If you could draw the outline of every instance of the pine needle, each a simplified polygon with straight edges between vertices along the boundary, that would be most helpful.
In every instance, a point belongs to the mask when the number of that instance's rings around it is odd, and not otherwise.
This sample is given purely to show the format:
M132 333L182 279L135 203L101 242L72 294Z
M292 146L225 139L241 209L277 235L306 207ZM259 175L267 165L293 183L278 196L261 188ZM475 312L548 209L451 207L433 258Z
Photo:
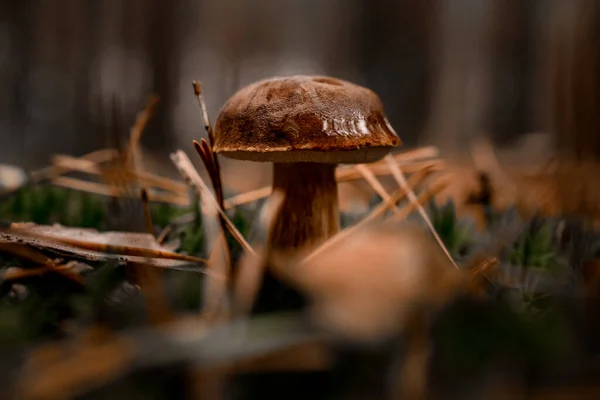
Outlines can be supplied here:
M459 269L452 257L450 253L438 234L433 225L425 210L419 201L413 190L409 186L407 181L402 171L395 161L388 155L385 158L392 175L400 187L406 191L409 200L419 212L424 221L448 259L455 268Z
M194 188L198 196L206 196L208 200L217 205L217 211L224 219L229 231L242 247L247 251L254 253L255 252L250 245L220 207L218 207L217 201L208 188L200 176L199 176L190 160L184 152L179 150L171 155L171 159L184 179Z
M339 232L330 238L315 249L302 260L306 263L334 244L350 235L385 213L390 207L396 208L396 203L403 199L407 194L406 189L399 189L376 207L371 210L369 214L354 225ZM409 188L413 188L426 178L430 171L426 170L421 171L416 173L408 180L407 184Z

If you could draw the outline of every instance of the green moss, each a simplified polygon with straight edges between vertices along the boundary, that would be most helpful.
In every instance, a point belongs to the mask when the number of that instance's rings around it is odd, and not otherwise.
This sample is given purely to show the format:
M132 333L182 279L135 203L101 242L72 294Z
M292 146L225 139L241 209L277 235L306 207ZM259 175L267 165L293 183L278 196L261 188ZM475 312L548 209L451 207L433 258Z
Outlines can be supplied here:
M459 221L457 217L454 203L451 201L443 205L438 205L435 201L430 201L428 207L428 212L433 226L450 253L455 258L459 258L467 254L470 248L474 243L474 238L473 225L465 221Z

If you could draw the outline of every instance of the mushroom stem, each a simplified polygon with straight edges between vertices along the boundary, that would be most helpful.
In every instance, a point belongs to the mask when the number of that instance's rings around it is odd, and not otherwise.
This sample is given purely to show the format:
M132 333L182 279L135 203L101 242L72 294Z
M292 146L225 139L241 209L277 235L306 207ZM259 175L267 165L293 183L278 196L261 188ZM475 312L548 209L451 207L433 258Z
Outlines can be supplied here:
M340 224L339 220L337 183L335 177L335 164L298 162L294 163L275 163L273 169L273 190L281 190L285 196L282 207L271 232L269 241L271 249L281 251L293 250L317 244L332 236L339 231Z

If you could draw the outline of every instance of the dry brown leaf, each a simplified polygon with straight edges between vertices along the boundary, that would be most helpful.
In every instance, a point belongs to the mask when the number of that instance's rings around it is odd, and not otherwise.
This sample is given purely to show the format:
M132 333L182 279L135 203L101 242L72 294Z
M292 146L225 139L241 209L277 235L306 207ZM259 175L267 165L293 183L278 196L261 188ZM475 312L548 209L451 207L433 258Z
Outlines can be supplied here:
M99 232L93 229L74 228L64 227L59 225L47 226L28 223L15 223L9 228L0 228L0 242L9 243L26 243L32 246L75 255L82 258L93 261L100 261L112 259L120 259L124 261L146 264L158 267L173 268L191 263L206 264L206 260L195 257L174 253L161 246L152 235L144 233L112 232Z
M329 247L308 261L290 263L288 255L274 256L276 271L280 277L299 289L312 299L311 313L317 323L342 335L358 340L379 340L399 332L405 325L413 313L423 305L432 308L442 304L462 286L462 274L450 266L447 259L426 231L412 224L395 225L387 224L374 224L360 229Z

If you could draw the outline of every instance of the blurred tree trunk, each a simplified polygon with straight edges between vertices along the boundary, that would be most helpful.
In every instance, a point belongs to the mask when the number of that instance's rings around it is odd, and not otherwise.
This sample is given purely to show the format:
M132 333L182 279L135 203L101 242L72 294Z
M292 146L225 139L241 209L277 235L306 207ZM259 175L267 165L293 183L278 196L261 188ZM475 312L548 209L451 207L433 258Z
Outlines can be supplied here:
M27 163L31 159L27 153L25 132L27 128L26 109L29 101L28 92L22 87L26 84L31 64L31 54L32 32L30 28L30 13L32 0L24 0L20 1L8 1L8 6L10 41L10 53L9 58L12 63L10 85L9 120L11 137L8 144L17 154L9 158L14 162L18 162L22 165Z
M469 150L467 144L484 129L490 100L489 73L489 37L487 28L491 20L490 8L493 1L504 1L502 0L439 0L435 3L440 7L440 17L437 22L437 32L435 44L435 56L432 60L435 66L435 89L431 99L431 109L427 129L427 138L429 142L439 146L445 151L447 156L457 156Z
M173 0L168 2L161 0L154 0L150 9L149 27L150 33L148 37L147 48L150 54L149 58L152 71L152 89L161 99L159 107L149 127L145 142L146 147L150 149L162 149L169 148L171 143L173 124L171 116L176 100L175 95L179 85L178 77L180 54L180 47L178 43L179 31L176 19L181 6L181 0ZM150 93L143 95L147 97Z
M557 145L563 157L595 161L600 154L600 141L598 119L600 108L600 53L599 14L600 4L595 0L573 0L567 4L557 2L555 9L556 15L551 27L554 32L551 43L551 58L549 67L551 83L551 126L557 137Z
M72 0L80 3L79 8L80 12L74 17L78 19L76 33L80 38L78 52L73 55L75 65L73 73L75 86L74 91L74 106L73 110L74 128L74 141L83 131L92 137L94 129L93 117L96 105L92 100L94 77L92 73L94 62L99 53L98 44L99 22L98 16L100 12L101 3L96 1L90 1ZM89 141L85 141L77 144L81 147L76 150L76 153L82 153L94 150L97 144Z
M390 120L405 144L415 144L426 122L432 79L431 59L432 55L431 43L438 11L436 0L424 0L417 2L406 0L393 1L387 0L376 0L369 3L364 2L360 3L362 7L359 11L362 34L356 42L355 48L361 73L366 85L378 93L384 103Z
M534 82L533 75L533 69L535 53L534 34L536 27L534 15L536 0L502 0L493 2L491 11L494 16L491 27L490 45L492 97L488 116L489 132L497 144L507 144L521 133L532 131L532 95Z
M549 109L550 127L555 136L559 159L558 180L560 200L565 212L598 216L600 195L596 182L599 171L598 164L600 156L600 136L598 120L600 104L600 4L595 0L573 0L569 2L555 1L552 19L548 27L550 31L550 55L548 68L550 83Z

